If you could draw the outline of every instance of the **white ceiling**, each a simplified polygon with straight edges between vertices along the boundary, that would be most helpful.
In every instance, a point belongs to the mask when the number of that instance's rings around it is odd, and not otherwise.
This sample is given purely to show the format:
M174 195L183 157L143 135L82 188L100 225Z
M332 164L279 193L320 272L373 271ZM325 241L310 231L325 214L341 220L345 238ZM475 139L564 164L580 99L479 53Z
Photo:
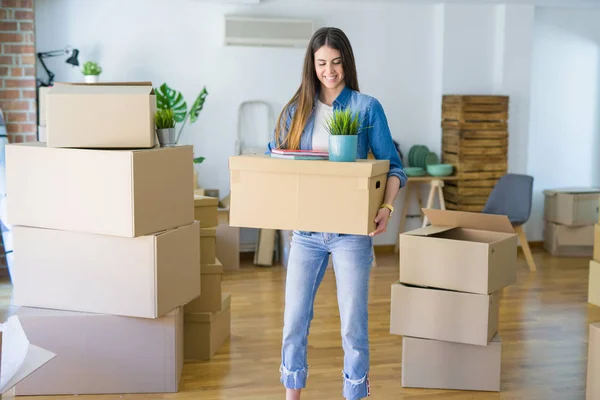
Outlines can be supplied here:
M517 4L560 7L600 7L600 0L213 0L211 1L232 4L259 4L281 2L304 2L308 1L315 2L330 2L328 3L351 1L365 3L379 3L383 2L392 3L419 4Z

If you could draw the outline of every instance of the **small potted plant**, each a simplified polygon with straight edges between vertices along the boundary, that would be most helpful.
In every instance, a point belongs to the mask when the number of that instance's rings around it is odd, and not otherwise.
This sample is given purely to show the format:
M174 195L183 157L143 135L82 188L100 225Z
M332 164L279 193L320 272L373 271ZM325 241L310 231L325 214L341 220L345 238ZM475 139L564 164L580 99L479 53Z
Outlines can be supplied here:
M328 120L326 124L326 128L329 133L329 160L337 162L352 162L356 161L357 155L357 135L361 130L360 126L359 113L354 113L348 108L345 110L334 110L332 115Z
M82 69L83 75L84 73L84 78L86 83L97 83L99 80L99 76L103 70L96 62L88 61L83 64Z
M172 109L158 109L155 115L155 120L156 132L158 137L159 143L161 147L168 147L175 146L177 139L176 134L174 113Z

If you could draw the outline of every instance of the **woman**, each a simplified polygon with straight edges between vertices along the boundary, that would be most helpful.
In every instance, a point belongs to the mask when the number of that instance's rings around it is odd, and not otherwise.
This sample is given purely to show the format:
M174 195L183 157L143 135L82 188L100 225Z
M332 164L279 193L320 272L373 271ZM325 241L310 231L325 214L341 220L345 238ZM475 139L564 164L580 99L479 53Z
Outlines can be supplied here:
M384 201L375 218L376 230L368 235L355 235L315 232L294 231L287 268L283 337L282 343L281 382L286 387L286 400L297 400L306 384L308 371L307 358L307 341L316 293L326 270L330 252L334 264L341 323L341 331L344 354L343 379L343 395L346 399L355 400L367 397L369 392L368 288L373 256L373 236L385 232L398 190L406 183L401 161L394 145L383 108L375 98L360 93L352 48L345 34L337 28L321 28L313 35L306 52L301 85L278 118L274 139L269 145L269 150L273 148L328 150L328 134L323 123L332 115L333 110L351 108L352 112L358 111L363 119L361 132L358 136L357 157L366 159L370 148L375 158L390 160L390 165Z

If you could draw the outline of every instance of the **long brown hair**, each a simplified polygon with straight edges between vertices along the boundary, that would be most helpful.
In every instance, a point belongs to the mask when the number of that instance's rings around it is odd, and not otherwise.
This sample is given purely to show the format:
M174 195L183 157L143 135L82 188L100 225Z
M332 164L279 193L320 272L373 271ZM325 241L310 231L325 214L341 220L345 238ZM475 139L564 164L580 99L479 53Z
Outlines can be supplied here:
M299 149L301 136L314 104L314 99L320 87L320 82L316 75L314 60L314 53L324 45L340 51L346 86L355 91L359 91L359 87L353 51L348 39L342 30L332 27L323 27L314 33L307 47L304 62L301 84L292 98L284 107L278 118L275 131L276 148ZM293 105L297 105L287 134L283 135L282 121L285 127L285 122Z

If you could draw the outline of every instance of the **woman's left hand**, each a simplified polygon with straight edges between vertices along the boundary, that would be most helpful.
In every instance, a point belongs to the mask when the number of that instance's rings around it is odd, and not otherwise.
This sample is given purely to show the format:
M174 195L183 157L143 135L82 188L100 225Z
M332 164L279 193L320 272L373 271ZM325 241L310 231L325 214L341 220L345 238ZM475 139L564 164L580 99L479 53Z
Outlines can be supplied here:
M388 222L391 211L387 208L379 208L378 212L374 221L376 225L376 230L368 235L370 236L375 236L382 233L386 232Z

